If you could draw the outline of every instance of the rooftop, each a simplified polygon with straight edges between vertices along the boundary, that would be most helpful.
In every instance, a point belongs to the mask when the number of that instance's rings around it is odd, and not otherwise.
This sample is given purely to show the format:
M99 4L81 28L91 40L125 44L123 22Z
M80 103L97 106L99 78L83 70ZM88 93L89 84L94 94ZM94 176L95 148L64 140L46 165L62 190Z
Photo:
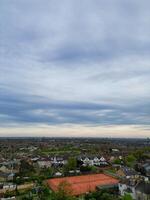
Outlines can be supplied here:
M140 182L136 188L136 190L146 194L150 195L150 182L141 182L141 184Z

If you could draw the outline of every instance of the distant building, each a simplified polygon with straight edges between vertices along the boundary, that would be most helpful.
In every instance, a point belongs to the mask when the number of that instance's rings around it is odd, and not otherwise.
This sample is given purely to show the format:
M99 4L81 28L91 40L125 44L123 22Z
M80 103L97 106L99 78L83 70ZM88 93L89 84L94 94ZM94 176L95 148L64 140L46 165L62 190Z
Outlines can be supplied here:
M9 174L8 173L0 172L0 182L3 182L7 181L8 176Z
M58 177L62 176L62 173L61 172L57 172L56 171L55 176Z
M86 157L88 156L84 157L79 158L79 159L81 162L83 166L104 166L108 165L108 163L104 157L103 156L101 157L96 157L98 156L92 157Z
M138 177L139 175L139 173L137 172L132 168L127 167L123 166L121 166L119 170L116 172L118 176L126 178L134 177Z
M119 149L117 149L113 148L112 150L111 148L111 151L117 153L115 152L119 152Z
M50 158L52 166L58 167L56 166L62 166L67 163L67 159L66 159L62 157L52 157Z
M41 161L37 161L37 163L40 169L41 168L48 168L52 166L52 165L51 161L47 160L39 160Z
M142 167L143 171L145 175L150 177L150 163L145 163Z
M0 172L0 182L12 181L14 176L16 175L13 173L8 173Z
M12 197L1 198L1 200L16 200L16 197L14 196Z
M144 175L148 177L150 177L150 162L145 162L147 163L138 163L136 166L138 171L139 171Z
M0 168L0 172L8 173L12 170L9 169L4 165L3 164Z

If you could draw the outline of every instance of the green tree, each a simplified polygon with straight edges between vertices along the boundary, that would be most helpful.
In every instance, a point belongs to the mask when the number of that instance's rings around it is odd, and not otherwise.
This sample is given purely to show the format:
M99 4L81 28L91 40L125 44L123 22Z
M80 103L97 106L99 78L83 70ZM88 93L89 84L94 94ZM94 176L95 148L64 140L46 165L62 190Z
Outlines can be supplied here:
M133 154L131 154L126 157L126 162L127 166L132 167L135 165L136 158L135 157Z
M143 159L144 153L144 151L142 150L138 150L133 153L133 154L138 161L139 159L139 161Z
M27 176L35 172L35 170L33 166L34 165L29 164L26 160L21 160L20 167L20 174L24 176L26 176L27 174Z
M76 198L72 196L72 192L71 185L66 181L64 181L60 183L58 189L58 190L55 194L55 200L76 200Z
M21 199L23 200L33 200L33 197L26 197L26 196Z
M51 193L48 187L44 186L42 186L39 191L39 192L38 196L40 200L55 200L53 193Z
M116 164L120 165L122 162L122 160L120 159L115 159L114 162L114 164Z
M74 158L72 157L68 159L68 163L65 165L64 165L63 169L64 175L68 175L69 171L72 170L76 170L77 166L77 160Z
M41 174L43 175L44 179L51 178L53 176L54 170L51 168L45 168L41 170L40 173Z
M100 191L96 191L85 195L85 200L118 200L118 197L117 197L113 194L106 190L102 190Z
M124 200L133 200L132 196L129 194L125 194L123 198L121 199Z
M69 170L75 170L77 166L77 160L75 158L71 157L72 158L69 158L68 162L68 166Z

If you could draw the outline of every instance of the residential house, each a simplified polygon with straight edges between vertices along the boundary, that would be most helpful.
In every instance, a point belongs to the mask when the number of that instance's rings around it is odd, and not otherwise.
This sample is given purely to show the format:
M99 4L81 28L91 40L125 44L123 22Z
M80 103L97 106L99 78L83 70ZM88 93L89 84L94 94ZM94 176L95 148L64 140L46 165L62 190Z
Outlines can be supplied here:
M55 175L57 177L61 177L62 175L62 173L60 172L56 172Z
M12 181L15 175L14 173L8 173L0 172L0 182Z
M150 182L146 182L142 181L144 182L139 183L136 188L136 199L139 200L150 200Z
M137 181L134 179L132 179L128 178L130 179L125 179L121 181L118 185L119 187L120 195L123 196L126 194L130 194L134 200L136 199L136 195L135 188L137 184Z
M108 164L105 158L103 156L99 158L98 157L94 157L93 161L93 165L97 166L101 166L108 165Z
M138 178L127 178L122 180L118 185L121 197L122 196L124 196L126 194L130 194L134 200L150 200L150 184L146 178L141 176Z
M12 190L16 189L17 186L15 184L11 183L6 183L3 185L3 189L6 190Z
M9 169L4 165L3 164L0 168L0 172L7 173L8 173L12 170Z
M52 166L59 167L57 166L62 166L67 163L67 159L66 159L62 157L52 157L50 158Z
M121 166L119 170L116 172L118 176L125 178L136 177L140 176L139 175L139 173L137 172L132 168L127 167L123 166Z
M83 166L103 166L108 165L107 161L106 160L103 156L101 157L96 157L98 156L92 157L88 156L90 157L81 157L80 160L81 161Z
M142 166L142 170L146 176L150 177L150 163L146 163Z
M20 161L18 160L12 160L8 161L5 162L1 163L0 164L0 171L6 173L13 173L11 172L15 173L19 172Z
M93 166L93 160L88 157L83 157L85 158L81 158L81 160L83 164L81 165L86 166Z
M32 162L36 162L41 158L37 157L34 157L32 158L31 159Z
M138 171L142 172L140 173L148 177L150 177L150 162L146 162L148 163L137 163L136 167Z
M50 168L52 165L51 161L49 160L38 160L37 163L39 168Z
M0 172L0 182L3 182L7 181L8 176L9 174L8 173Z
M12 197L1 198L1 200L16 200L16 197L14 196Z

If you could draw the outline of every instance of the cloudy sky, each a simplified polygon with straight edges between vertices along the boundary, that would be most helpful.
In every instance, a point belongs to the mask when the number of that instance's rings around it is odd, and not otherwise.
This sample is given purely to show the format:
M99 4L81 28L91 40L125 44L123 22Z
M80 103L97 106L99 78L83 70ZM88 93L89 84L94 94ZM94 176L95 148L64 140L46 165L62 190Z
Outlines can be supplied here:
M69 136L114 137L146 137L150 136L150 11L150 0L57 0L0 0L0 136Z

